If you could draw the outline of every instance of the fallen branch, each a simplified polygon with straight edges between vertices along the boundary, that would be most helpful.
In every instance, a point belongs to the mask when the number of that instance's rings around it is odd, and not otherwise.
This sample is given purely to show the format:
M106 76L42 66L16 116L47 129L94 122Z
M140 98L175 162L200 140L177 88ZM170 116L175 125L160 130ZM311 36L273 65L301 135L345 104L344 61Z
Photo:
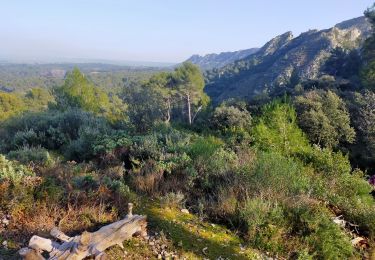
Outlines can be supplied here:
M123 249L123 241L131 238L136 235L146 236L147 234L146 228L147 224L145 216L131 214L133 205L129 202L128 207L128 214L124 219L102 227L97 231L92 233L84 231L81 235L73 237L68 236L56 228L53 228L50 233L52 237L53 237L62 242L60 243L34 235L30 240L27 248L22 248L18 253L26 260L45 260L41 253L44 252L50 253L47 259L54 260L79 260L89 256L95 256L95 259L105 259L106 256L104 251L111 246L118 245Z

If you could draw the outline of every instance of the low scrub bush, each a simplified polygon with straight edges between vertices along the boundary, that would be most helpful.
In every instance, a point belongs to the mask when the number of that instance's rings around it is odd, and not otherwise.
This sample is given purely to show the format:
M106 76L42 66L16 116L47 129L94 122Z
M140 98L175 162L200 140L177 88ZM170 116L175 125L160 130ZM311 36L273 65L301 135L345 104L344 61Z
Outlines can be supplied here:
M39 147L24 147L17 150L9 152L6 156L11 159L16 160L24 164L33 163L45 166L49 166L53 164L54 162L50 154L46 149Z
M16 162L7 160L5 156L0 154L0 181L8 181L14 184L17 184L21 182L24 177L30 176L34 176L35 174L29 169L27 167L17 163Z

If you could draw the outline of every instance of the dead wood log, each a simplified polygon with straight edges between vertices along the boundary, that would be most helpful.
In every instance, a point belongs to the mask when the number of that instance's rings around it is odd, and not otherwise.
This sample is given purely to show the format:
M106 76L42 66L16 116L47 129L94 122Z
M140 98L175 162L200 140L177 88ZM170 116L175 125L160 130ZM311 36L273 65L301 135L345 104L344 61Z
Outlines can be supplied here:
M98 231L90 233L85 231L80 235L73 237L68 236L56 228L53 228L50 233L52 237L53 237L62 242L60 243L34 235L30 240L27 248L23 248L18 252L25 260L45 260L41 253L46 251L49 255L48 260L79 260L89 256L95 256L95 259L105 259L106 257L104 251L111 246L118 245L123 248L123 241L131 238L136 235L144 236L148 235L146 229L147 224L145 216L137 215L132 215L132 203L128 203L128 214L124 219L102 227Z

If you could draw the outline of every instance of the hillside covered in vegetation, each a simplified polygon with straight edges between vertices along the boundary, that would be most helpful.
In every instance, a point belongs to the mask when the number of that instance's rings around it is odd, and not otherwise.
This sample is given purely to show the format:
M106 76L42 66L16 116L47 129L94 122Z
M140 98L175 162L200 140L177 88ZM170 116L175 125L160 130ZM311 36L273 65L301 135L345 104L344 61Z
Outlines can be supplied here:
M45 236L55 226L72 237L86 230L91 231L122 218L127 214L127 202L135 203L134 211L148 216L149 234L147 239L135 238L108 250L107 255L113 259L373 259L375 255L375 201L374 196L375 174L375 6L365 11L367 38L347 37L355 32L363 19L347 22L325 31L312 31L295 38L288 33L278 37L247 58L225 66L205 78L199 67L187 61L172 70L143 74L130 84L125 80L117 90L106 86L106 80L95 81L94 76L77 68L71 69L49 88L26 88L21 91L0 91L0 259L17 259L17 252L35 234ZM302 42L329 44L344 37L348 42L334 45L319 71L306 59L297 60L298 66L279 71L275 64L287 63L295 56L301 57ZM245 81L260 92L255 95L234 95L232 87ZM267 83L272 89L247 81L261 74L274 76ZM310 55L324 56L322 51L312 48ZM280 77L285 81L283 87L273 85Z

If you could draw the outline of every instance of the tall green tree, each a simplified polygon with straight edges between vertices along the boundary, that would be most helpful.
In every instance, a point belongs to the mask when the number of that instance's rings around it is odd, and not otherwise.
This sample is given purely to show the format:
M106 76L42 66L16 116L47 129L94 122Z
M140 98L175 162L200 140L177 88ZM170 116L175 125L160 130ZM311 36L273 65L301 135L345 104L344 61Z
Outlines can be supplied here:
M205 105L209 102L209 98L204 92L204 88L205 84L203 75L198 66L195 65L189 62L184 62L180 67L176 68L173 74L173 84L177 92L184 101L186 105L187 114L188 122L191 125L194 121L197 115Z
M314 90L305 93L305 95L297 96L295 100L295 105L297 110L299 125L307 134L311 141L324 147L335 148L341 143L353 143L355 139L355 132L350 123L350 117L348 111L344 102L341 98L331 91L318 90Z
M254 128L254 138L257 145L261 150L277 152L287 156L290 156L297 153L301 153L309 149L308 141L304 134L297 124L297 118L295 110L293 106L289 104L282 103L279 101L274 101L262 107L262 114Z
M61 109L72 108L78 108L95 114L105 116L109 121L115 122L127 119L126 111L127 109L127 105L123 103L117 96L113 94L109 95L104 91L97 87L85 77L85 76L77 67L73 71L68 73L62 86L55 89L55 96L57 107Z
M130 122L132 126L136 131L141 133L149 131L157 122L162 122L165 116L165 105L162 100L163 98L158 91L152 88L143 86L138 86L129 88L125 88L123 96L124 101L128 104L128 113Z
M66 76L64 83L61 87L57 88L55 92L57 97L56 99L58 107L75 107L80 108L87 111L98 113L103 110L103 105L109 104L109 99L107 95L102 91L93 85L77 67L71 72L69 72Z
M173 87L171 82L172 74L167 72L162 72L154 75L144 84L144 87L149 89L149 91L153 91L160 99L160 103L158 107L163 115L163 120L168 123L171 119L171 113L173 105L177 102L174 101L176 95L176 91Z

